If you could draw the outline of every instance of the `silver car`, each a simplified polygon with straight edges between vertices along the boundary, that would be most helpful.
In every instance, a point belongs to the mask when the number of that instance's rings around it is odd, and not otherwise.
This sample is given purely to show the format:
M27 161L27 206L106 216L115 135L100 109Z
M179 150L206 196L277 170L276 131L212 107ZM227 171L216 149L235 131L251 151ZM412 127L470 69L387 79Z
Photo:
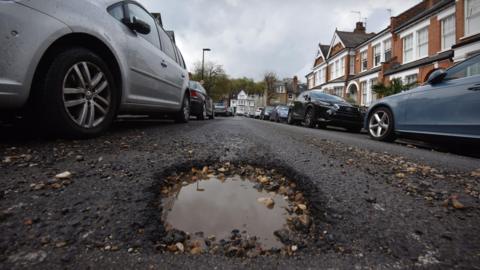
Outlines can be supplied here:
M178 122L187 122L190 114L188 89L188 75L182 55L171 38L156 19L143 7L134 1L96 0L1 0L0 8L0 111L6 111L23 109L37 115L43 123L67 134L79 137L89 137L97 135L109 127L115 116L121 113L172 114Z

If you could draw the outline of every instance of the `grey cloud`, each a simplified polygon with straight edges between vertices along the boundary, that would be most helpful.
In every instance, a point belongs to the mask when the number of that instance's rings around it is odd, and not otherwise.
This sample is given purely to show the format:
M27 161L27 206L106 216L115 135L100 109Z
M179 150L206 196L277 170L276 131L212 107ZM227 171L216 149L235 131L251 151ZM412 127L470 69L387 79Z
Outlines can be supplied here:
M381 30L388 25L388 8L392 9L393 16L420 1L418 0L388 1L384 0L368 0L364 1L352 0L261 0L227 0L223 1L203 0L138 0L153 12L161 12L165 28L175 30L178 44L191 68L195 62L201 60L201 49L205 47L212 48L212 52L207 54L207 59L222 64L230 75L236 77L245 76L260 79L265 71L270 70L277 72L280 77L290 77L297 74L302 80L313 60L316 43L330 43L334 29L351 30L359 16L350 12L354 10L362 11L362 17L367 17L367 30L371 32Z

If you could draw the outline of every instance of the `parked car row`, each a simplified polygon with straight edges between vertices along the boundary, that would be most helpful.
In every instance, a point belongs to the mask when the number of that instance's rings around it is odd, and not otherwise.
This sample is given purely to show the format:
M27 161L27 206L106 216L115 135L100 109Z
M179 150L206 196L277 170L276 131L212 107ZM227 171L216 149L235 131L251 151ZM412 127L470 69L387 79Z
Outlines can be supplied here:
M324 93L319 90L306 91L299 96L290 107L281 105L274 107L267 107L262 110L259 119L268 120L279 122L285 118L288 124L303 124L309 128L332 126L341 127L353 132L360 132L364 127L372 139L380 141L394 141L398 136L411 135L450 137L472 139L476 140L480 139L480 53L446 70L440 69L433 71L425 84L414 89L381 99L371 106L367 111L349 103L340 97Z

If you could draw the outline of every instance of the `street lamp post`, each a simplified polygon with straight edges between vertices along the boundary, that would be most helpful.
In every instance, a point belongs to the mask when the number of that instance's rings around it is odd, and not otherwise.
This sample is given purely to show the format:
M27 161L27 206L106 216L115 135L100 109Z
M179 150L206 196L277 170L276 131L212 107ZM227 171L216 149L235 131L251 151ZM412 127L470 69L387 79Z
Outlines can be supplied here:
M204 68L205 52L207 51L211 51L211 49L209 48L203 48L202 57L202 72L201 76L202 78L202 82L204 79Z

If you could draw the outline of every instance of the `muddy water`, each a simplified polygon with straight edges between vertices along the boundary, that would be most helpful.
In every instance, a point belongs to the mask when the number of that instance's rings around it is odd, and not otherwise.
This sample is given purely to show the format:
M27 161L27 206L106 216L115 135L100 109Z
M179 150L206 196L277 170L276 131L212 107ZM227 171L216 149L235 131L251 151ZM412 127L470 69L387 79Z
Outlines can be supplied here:
M286 219L288 215L286 208L289 203L280 195L264 191L260 192L254 188L255 183L248 180L243 180L238 176L222 180L216 178L196 182L183 187L170 197L163 199L163 221L175 228L193 234L197 232L203 232L205 236L215 235L217 239L229 238L232 230L236 229L248 236L255 236L264 248L282 248L281 242L276 239L273 232L286 226ZM256 200L262 197L272 197L275 203L271 209Z

